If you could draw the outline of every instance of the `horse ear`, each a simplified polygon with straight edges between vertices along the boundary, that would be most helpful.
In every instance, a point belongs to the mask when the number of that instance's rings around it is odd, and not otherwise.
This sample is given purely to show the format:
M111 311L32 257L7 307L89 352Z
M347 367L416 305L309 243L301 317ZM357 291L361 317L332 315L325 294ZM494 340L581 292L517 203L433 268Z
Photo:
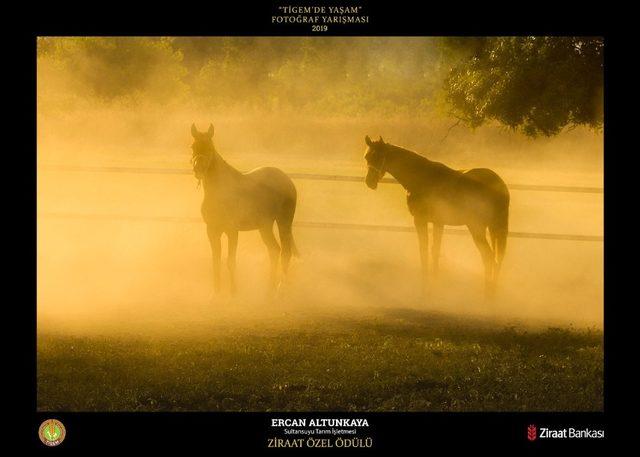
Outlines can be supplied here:
M211 123L208 129L207 133L210 138L212 138L214 133L214 127Z
M365 141L368 146L371 146L373 142L372 141L368 135L365 137Z
M197 130L195 124L192 124L191 129L191 133L194 138L197 138L198 131Z
M384 141L381 135L379 138L379 142L382 143L384 143Z

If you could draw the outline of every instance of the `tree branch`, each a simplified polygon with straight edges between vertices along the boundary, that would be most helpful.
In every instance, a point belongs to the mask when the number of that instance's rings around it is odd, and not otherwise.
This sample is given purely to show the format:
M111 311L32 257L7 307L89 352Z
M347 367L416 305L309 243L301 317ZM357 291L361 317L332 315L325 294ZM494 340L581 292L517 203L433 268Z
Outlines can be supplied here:
M440 142L444 142L448 136L451 130L459 125L459 124L464 120L456 116L458 120L447 129L446 133Z

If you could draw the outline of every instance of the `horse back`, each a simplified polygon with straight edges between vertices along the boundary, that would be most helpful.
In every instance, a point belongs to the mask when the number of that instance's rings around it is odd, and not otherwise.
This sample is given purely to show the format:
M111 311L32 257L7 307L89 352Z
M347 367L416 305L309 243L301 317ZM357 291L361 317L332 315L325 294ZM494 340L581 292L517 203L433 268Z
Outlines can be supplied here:
M291 197L295 199L297 192L294 184L292 180L285 172L278 168L274 167L260 167L243 174L243 176L248 182L250 184L256 185L264 189L270 190L284 197Z
M496 173L489 169L481 168L466 170L457 170L442 167L440 171L440 175L432 182L425 181L423 192L409 192L407 196L407 204L412 215L416 216L421 215L431 221L448 225L470 225L487 224L504 211L509 206L509 194L506 184Z
M467 184L480 190L490 191L490 193L498 198L509 200L509 193L507 185L497 173L490 169L484 168L475 168L467 170L461 172Z

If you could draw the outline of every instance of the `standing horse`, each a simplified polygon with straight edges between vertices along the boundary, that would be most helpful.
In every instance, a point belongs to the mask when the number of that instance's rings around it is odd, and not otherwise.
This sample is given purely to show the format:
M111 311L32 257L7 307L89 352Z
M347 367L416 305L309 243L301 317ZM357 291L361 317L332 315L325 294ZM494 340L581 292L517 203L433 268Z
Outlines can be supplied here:
M270 167L262 167L246 173L242 173L227 163L218 153L213 144L214 126L210 125L207 132L200 133L193 124L190 131L194 139L192 160L194 175L203 184L204 198L201 208L202 216L206 224L213 257L213 274L214 292L220 293L221 236L224 232L228 240L228 264L231 294L236 292L235 274L238 231L258 230L268 249L270 260L270 293L276 290L278 272L278 257L280 256L283 274L286 275L292 254L297 256L297 252L292 233L292 226L297 200L297 191L291 179L281 169ZM273 221L277 222L280 240L281 249L273 233Z
M435 274L438 269L438 262L444 225L467 226L483 260L485 272L485 294L492 296L505 252L508 232L508 221L510 194L504 181L492 170L479 168L462 171L452 169L441 163L432 161L414 152L384 142L381 136L377 142L366 136L367 149L365 154L368 170L365 180L368 187L374 190L386 172L392 175L407 191L407 203L418 234L423 275L423 286L427 287L429 249L428 244L428 222L433 224L433 244L432 261ZM488 243L486 234L488 228L492 245Z

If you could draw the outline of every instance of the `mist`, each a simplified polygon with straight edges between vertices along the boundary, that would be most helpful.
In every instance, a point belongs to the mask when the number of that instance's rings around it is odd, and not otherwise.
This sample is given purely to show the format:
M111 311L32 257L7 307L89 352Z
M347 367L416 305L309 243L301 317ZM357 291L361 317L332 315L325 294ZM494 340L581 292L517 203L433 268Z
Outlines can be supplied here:
M38 47L38 328L40 333L158 335L209 335L220 327L261 333L366 317L383 318L389 310L406 309L482 320L500 325L603 327L603 242L510 237L495 301L484 301L482 261L469 235L444 235L440 275L431 281L429 297L422 298L417 240L415 233L312 228L295 225L302 222L412 226L404 191L398 184L382 184L373 192L364 183L295 179L299 199L293 231L301 256L292 262L291 276L276 300L266 299L269 255L257 232L240 232L237 271L238 295L232 298L226 291L213 303L211 254L200 210L203 194L190 170L192 122L202 130L213 122L215 148L232 165L245 172L260 166L275 166L289 173L365 176L365 134L407 148L454 168L491 167L509 184L603 188L603 133L580 127L549 137L531 138L493 123L471 130L449 115L439 87L453 56L443 55L437 38L200 38L196 39L112 38L41 38ZM510 231L516 232L603 236L603 193L511 190ZM168 170L164 173L87 171L87 167L124 167ZM228 284L223 267L223 291Z

